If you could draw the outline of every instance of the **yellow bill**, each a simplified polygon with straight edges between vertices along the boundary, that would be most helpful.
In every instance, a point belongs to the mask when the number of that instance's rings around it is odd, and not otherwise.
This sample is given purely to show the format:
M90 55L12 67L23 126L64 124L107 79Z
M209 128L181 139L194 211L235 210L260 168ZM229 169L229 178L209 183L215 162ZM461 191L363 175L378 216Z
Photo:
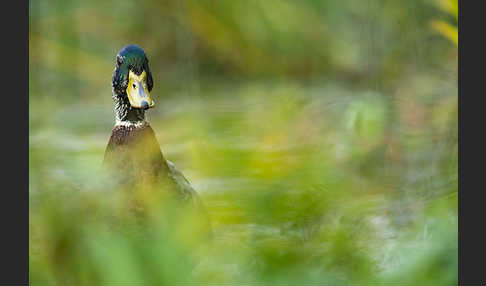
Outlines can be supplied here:
M129 73L129 79L128 86L126 90L127 95L130 103L132 107L137 108L147 109L152 107L156 104L151 98L148 89L146 79L147 81L147 76L144 70L140 75L136 75L135 73L130 70Z

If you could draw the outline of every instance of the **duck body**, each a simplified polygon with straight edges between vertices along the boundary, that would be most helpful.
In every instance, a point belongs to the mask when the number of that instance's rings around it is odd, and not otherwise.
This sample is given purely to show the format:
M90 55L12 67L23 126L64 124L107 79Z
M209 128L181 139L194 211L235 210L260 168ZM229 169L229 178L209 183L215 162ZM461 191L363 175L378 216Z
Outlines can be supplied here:
M153 130L148 122L144 121L139 124L123 124L115 125L112 131L105 153L104 164L119 174L120 183L126 187L136 188L142 185L150 185L161 184L174 195L184 200L188 200L199 201L198 195L189 182L175 166L173 163L165 159L162 153L157 139Z
M123 190L135 193L141 189L149 189L155 192L168 194L183 201L189 201L195 204L206 218L206 213L196 192L181 172L175 168L174 164L164 158L154 131L145 117L145 112L155 104L150 95L153 85L153 81L145 52L139 47L135 45L127 45L116 55L116 64L112 79L112 95L115 105L115 124L105 151L104 162L105 167L110 170Z

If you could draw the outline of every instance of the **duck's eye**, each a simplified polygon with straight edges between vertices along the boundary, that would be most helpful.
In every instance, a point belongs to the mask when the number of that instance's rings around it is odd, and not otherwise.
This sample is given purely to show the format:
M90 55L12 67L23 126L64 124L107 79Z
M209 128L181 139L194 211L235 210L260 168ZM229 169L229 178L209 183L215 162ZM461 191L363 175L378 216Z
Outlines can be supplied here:
M132 84L133 88L136 89L136 85L134 84Z

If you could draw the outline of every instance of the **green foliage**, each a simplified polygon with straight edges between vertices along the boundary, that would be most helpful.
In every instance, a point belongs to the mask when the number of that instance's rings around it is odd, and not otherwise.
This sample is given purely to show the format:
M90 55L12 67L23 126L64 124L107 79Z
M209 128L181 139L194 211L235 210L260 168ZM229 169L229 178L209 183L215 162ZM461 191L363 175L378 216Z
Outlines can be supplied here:
M29 265L31 285L457 285L457 49L427 25L432 21L455 22L427 1L134 1L48 1L30 1L29 200L30 206ZM176 164L200 194L212 223L214 234L211 240L197 227L201 219L182 206L154 193L142 196L143 216L136 216L129 208L129 196L110 183L100 166L114 120L110 83L117 51L127 43L137 43L146 51L154 81L152 95L157 105L147 113L165 156Z

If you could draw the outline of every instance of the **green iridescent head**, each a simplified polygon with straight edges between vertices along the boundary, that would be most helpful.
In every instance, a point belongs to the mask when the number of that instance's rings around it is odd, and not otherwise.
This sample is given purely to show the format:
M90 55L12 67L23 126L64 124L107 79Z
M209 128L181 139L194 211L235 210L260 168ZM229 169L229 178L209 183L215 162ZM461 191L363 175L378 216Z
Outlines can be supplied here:
M136 45L132 44L124 47L116 56L116 64L112 79L112 84L114 96L129 103L132 108L140 109L144 110L153 107L155 103L150 96L150 92L153 87L153 79L148 64L148 60L144 51Z

